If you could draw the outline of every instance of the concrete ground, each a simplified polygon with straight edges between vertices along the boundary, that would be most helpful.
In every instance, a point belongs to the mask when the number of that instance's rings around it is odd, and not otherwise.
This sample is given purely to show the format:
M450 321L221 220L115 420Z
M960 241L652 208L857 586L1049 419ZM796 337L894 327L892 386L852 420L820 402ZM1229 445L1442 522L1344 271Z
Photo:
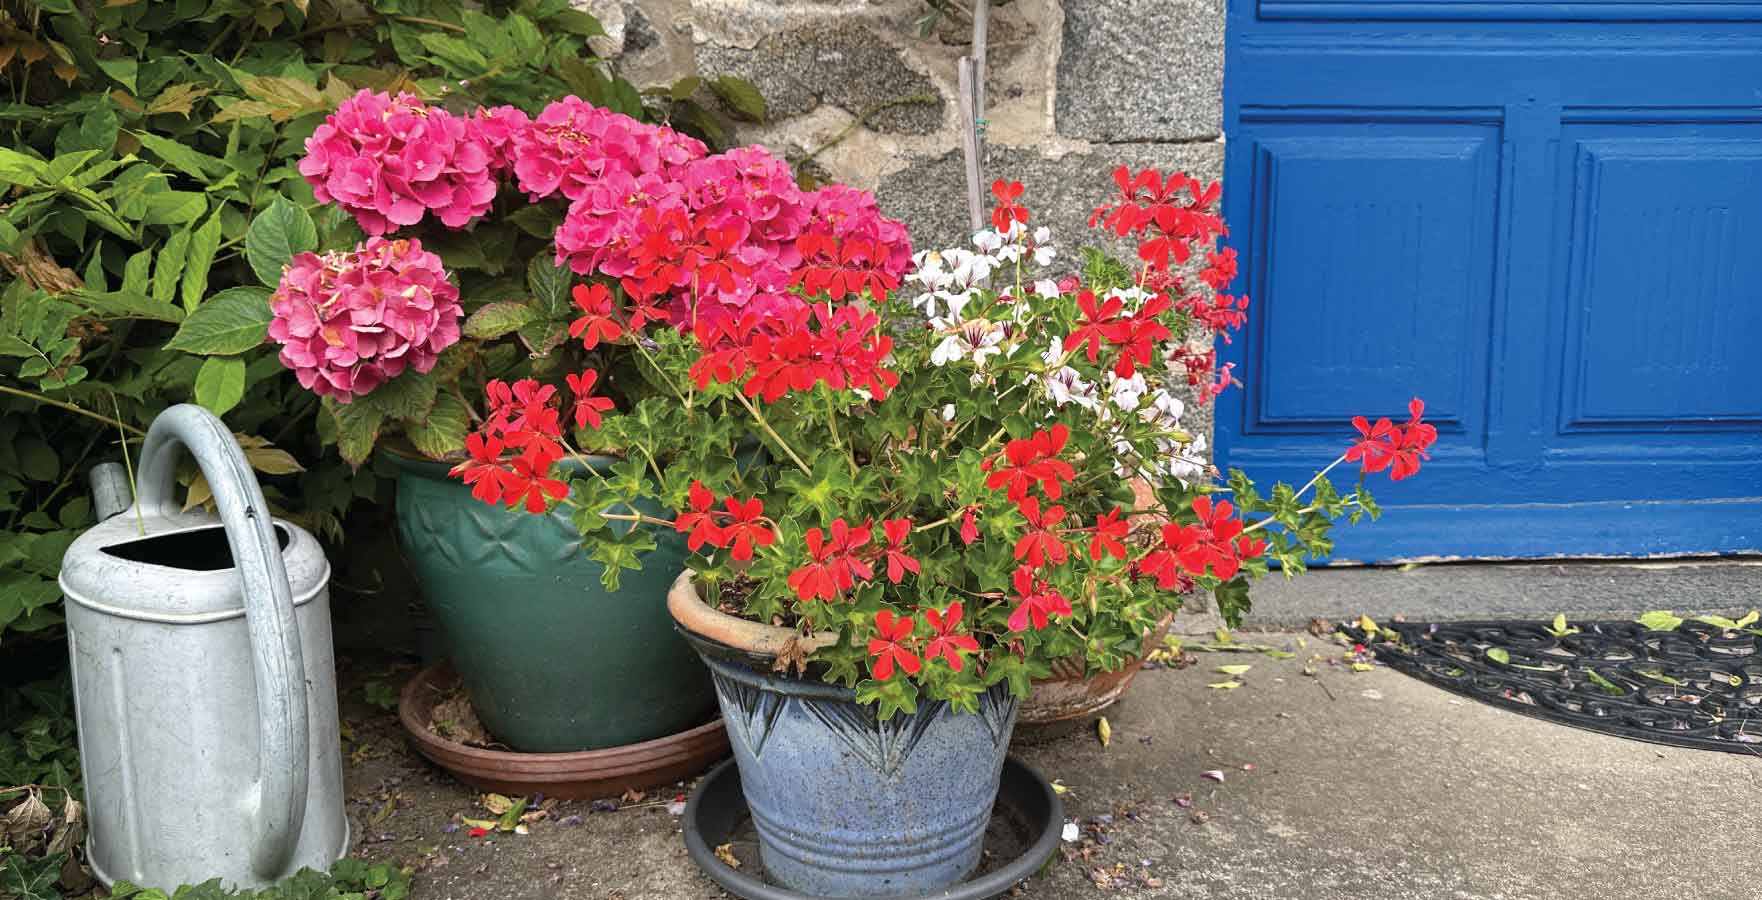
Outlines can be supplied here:
M1337 656L1338 648L1308 635L1286 632L1241 637L1292 650L1296 658L1200 652L1191 668L1146 671L1109 717L1113 740L1105 749L1089 729L1016 752L1067 788L1067 815L1084 824L1084 836L1018 892L1030 898L1157 898L1363 900L1531 900L1651 896L1737 900L1757 894L1746 849L1762 843L1762 820L1754 812L1762 790L1762 761L1747 756L1669 748L1588 733L1475 704L1383 668L1359 674L1323 661L1306 677L1312 655ZM485 817L476 797L408 751L393 716L363 703L365 682L384 677L383 662L344 663L344 704L350 728L348 781L358 854L413 864L416 900L639 900L685 900L725 896L688 861L666 790L616 811L595 811L587 803L560 804L526 834L475 838L446 828L456 815ZM1228 680L1217 665L1252 664L1235 690L1207 686ZM1222 784L1201 776L1221 769Z

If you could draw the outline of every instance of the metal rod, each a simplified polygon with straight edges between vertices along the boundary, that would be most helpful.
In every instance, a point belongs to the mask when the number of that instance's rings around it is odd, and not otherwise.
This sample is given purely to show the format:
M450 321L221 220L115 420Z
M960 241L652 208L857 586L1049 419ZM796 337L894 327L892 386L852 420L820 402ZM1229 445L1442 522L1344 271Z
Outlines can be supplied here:
M959 107L960 111L964 161L966 170L967 196L970 231L977 232L982 226L981 179L979 154L980 148L975 117L974 90L974 60L963 56L958 63Z

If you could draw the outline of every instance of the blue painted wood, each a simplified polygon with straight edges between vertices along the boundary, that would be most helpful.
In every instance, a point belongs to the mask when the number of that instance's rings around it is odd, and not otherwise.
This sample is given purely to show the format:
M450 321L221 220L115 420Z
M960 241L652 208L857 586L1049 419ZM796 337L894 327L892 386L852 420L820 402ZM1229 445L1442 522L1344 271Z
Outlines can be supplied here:
M1244 468L1261 480L1300 484L1347 445L1352 414L1402 416L1409 395L1423 395L1441 438L1421 476L1397 485L1378 475L1370 486L1389 511L1385 521L1337 531L1336 560L1679 554L1762 550L1762 34L1762 5L1753 2L1229 0L1225 94L1226 208L1253 304L1245 334L1219 352L1246 385L1218 399L1215 446L1220 465Z

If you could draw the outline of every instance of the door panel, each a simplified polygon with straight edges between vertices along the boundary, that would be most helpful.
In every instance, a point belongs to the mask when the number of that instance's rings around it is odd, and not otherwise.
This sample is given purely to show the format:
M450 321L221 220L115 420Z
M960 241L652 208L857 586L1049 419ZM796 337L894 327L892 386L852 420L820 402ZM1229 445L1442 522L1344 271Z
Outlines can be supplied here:
M1252 306L1244 334L1219 352L1245 383L1217 400L1218 463L1297 485L1346 446L1352 414L1403 416L1408 396L1422 395L1441 436L1421 476L1396 485L1378 476L1371 488L1390 514L1381 522L1337 531L1336 562L1431 558L1681 554L1762 550L1762 93L1762 27L1753 4L1433 2L1231 0L1226 73L1226 206Z

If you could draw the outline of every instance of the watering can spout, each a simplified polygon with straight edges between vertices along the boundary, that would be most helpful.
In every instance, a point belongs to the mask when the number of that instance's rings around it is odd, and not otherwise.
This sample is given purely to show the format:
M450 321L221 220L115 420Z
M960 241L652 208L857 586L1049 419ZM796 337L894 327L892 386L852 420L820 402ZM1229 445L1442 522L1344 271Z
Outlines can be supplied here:
M122 463L108 462L94 466L89 475L93 498L93 507L98 521L103 521L126 510L133 502L133 495L126 468Z

